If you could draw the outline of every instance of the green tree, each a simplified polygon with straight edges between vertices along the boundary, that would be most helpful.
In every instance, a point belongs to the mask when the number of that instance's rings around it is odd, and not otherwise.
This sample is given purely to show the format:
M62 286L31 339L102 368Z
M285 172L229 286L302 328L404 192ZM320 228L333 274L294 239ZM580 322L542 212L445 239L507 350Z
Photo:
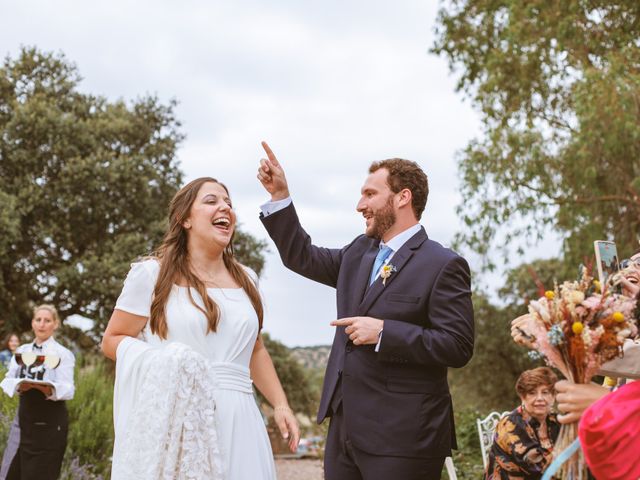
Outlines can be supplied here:
M491 304L485 295L476 292L473 298L476 333L474 355L470 363L464 369L450 369L450 382L455 409L472 409L487 413L494 410L511 410L517 405L518 399L514 387L516 379L522 371L535 366L526 354L525 350L514 343L510 336L510 321L527 310L522 307L498 307Z
M237 257L240 262L254 270L259 276L264 269L265 261L265 254L268 250L267 243L265 240L260 240L243 231L236 227L236 229L233 240L234 256Z
M578 268L566 268L564 263L557 259L536 261L518 266L507 271L505 284L498 292L503 304L499 306L492 304L487 295L476 291L473 298L476 334L474 355L470 363L462 369L452 369L450 377L455 408L478 410L484 415L493 410L512 410L519 401L514 388L518 376L525 370L544 365L541 361L535 362L528 357L526 349L515 344L510 337L510 321L528 311L525 303L540 296L540 288L551 289L556 281L570 280L578 277Z
M592 240L602 238L614 239L626 250L635 249L640 229L640 47L640 3L635 0L596 1L572 0L562 2L502 0L451 0L439 12L436 41L433 51L446 57L452 70L459 74L458 91L463 89L481 113L485 134L470 143L460 157L463 200L458 210L468 228L457 240L485 256L485 266L492 267L497 260L486 255L495 247L495 234L507 240L500 245L504 254L515 237L525 244L538 240L551 229L563 236L565 261L576 265L591 248Z
M130 102L112 101L78 91L80 77L76 67L61 54L44 53L32 48L24 48L16 59L6 58L0 72L0 316L6 322L4 329L29 329L30 309L34 303L46 301L56 305L63 316L78 313L97 320L99 329L104 326L110 315L131 262L157 247L164 231L168 204L183 180L175 151L183 138L179 122L174 115L175 101L164 104L151 95ZM259 274L263 268L265 244L238 230L234 244L240 259Z
M579 268L561 261L560 259L545 259L523 264L513 268L506 272L504 285L498 292L500 297L515 316L526 313L526 302L539 298L542 294L541 290L552 290L555 283L561 283L566 280L578 280L580 275Z
M287 395L288 400L291 407L295 412L304 414L314 417L319 399L314 398L313 391L308 377L304 369L291 355L290 351L285 345L278 341L271 338L268 333L263 333L263 337L264 343L272 359L280 380ZM260 393L259 397L261 403L267 403L264 398Z
M34 302L47 301L56 304L64 315L79 313L104 321L108 317L130 262L137 256L150 250L160 237L167 204L182 180L175 154L177 146L182 138L173 111L175 104L163 105L154 97L141 98L127 105L124 101L109 102L104 98L78 92L79 76L76 67L61 55L42 53L34 49L23 49L16 60L6 58L0 74L0 191L3 198L0 222L8 227L8 236L3 233L0 284L0 311L14 328L23 326L30 316L29 308Z

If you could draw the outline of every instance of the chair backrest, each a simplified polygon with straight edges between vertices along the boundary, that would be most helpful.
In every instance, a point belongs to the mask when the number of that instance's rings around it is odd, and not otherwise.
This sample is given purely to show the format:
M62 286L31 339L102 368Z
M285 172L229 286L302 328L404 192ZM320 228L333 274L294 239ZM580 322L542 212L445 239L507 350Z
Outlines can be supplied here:
M457 476L455 468L453 462L452 457L446 457L445 462L446 471L448 476L448 480L457 480Z
M483 419L478 418L476 421L479 435L483 464L485 471L487 467L489 451L493 442L494 432L499 421L510 413L508 410L504 412L492 412Z

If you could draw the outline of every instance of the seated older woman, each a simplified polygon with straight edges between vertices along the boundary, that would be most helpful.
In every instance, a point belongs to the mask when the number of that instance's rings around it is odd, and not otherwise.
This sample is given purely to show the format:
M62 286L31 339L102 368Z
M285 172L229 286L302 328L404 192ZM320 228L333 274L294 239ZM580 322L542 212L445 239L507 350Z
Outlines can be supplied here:
M514 478L530 480L540 479L544 470L552 460L552 450L559 432L559 426L555 414L550 413L555 398L554 385L558 378L549 367L541 367L522 372L515 387L522 404L505 417L501 419L496 428L493 445L490 450L488 467L485 476L486 480L508 480Z

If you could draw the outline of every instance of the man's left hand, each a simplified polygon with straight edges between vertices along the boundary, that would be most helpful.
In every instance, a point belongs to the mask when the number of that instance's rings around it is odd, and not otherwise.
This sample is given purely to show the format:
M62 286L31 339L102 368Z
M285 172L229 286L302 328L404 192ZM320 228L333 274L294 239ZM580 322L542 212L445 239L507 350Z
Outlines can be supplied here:
M357 317L349 317L336 320L331 322L331 326L346 326L345 332L353 343L355 345L377 344L379 339L379 334L383 327L384 321L376 318L359 316Z

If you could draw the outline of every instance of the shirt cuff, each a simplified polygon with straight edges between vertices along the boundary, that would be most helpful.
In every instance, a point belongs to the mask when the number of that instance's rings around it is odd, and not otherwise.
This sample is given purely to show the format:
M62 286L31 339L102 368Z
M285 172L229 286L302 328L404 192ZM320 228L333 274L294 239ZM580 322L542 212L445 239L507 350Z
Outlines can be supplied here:
M379 352L380 349L383 332L381 331L378 337L378 341L376 345L374 350L376 353Z
M0 387L9 397L13 397L15 393L16 389L16 385L19 381L21 379L17 378L6 378L0 383Z
M57 401L62 400L70 400L73 398L74 390L75 390L73 386L65 383L59 383L51 382L54 386L52 391L52 395L46 398L49 400Z
M270 201L260 206L263 216L266 217L283 209L289 206L292 202L291 196L281 200L274 201Z

